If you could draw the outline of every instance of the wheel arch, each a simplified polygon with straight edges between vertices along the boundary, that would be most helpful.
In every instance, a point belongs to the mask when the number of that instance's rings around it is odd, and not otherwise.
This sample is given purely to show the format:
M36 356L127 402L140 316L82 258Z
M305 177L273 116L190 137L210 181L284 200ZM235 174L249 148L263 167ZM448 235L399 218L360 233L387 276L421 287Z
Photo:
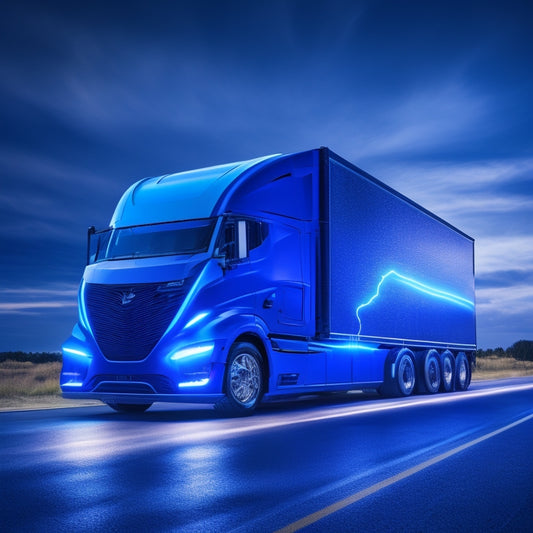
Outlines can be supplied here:
M228 346L226 359L228 358L232 347L236 344L242 342L249 343L256 347L263 359L264 371L263 381L264 393L267 393L269 389L270 375L270 364L269 355L263 338L258 332L247 331L239 334ZM224 378L223 385L223 392L226 393L226 381Z

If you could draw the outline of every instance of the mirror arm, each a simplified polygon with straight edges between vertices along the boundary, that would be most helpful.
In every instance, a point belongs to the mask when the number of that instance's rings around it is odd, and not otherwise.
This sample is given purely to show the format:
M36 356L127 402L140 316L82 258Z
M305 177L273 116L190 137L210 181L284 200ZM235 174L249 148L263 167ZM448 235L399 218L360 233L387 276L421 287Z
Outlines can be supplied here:
M90 246L91 236L95 234L96 230L95 226L91 226L88 228L87 235L87 249L86 264L89 265L90 261Z

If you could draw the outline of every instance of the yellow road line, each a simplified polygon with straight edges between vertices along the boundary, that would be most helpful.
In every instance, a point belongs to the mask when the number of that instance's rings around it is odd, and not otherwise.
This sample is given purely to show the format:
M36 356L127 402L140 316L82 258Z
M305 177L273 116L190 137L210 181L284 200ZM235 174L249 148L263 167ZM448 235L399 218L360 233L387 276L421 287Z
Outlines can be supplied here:
M276 533L292 533L302 529L334 513L347 507L352 504L361 500L368 496L411 476L456 454L517 426L530 420L533 419L533 413L506 426L484 435L419 464L402 472L377 483L302 518L290 524L275 532Z

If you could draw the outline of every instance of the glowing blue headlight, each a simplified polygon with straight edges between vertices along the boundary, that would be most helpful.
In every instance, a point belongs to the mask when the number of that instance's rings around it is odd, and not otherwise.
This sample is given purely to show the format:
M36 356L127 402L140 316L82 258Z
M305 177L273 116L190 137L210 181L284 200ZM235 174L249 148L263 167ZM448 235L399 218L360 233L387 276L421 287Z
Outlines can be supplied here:
M214 348L214 344L208 344L186 348L177 351L170 356L170 359L174 361L193 356L204 355L204 356L210 354Z
M87 353L83 351L71 348L64 347L62 348L63 352L64 352L68 353L85 357L89 357L90 355Z
M207 312L202 312L204 313L200 313L195 316L185 325L184 329L188 328L199 322L205 318L208 314Z

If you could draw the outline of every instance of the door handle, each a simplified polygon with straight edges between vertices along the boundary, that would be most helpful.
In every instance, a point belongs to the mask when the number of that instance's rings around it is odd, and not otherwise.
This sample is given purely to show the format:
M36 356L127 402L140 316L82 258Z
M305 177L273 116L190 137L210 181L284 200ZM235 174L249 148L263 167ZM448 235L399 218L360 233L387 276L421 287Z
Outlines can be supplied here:
M264 300L263 304L263 308L267 309L271 309L274 305L276 295L277 294L273 293Z

